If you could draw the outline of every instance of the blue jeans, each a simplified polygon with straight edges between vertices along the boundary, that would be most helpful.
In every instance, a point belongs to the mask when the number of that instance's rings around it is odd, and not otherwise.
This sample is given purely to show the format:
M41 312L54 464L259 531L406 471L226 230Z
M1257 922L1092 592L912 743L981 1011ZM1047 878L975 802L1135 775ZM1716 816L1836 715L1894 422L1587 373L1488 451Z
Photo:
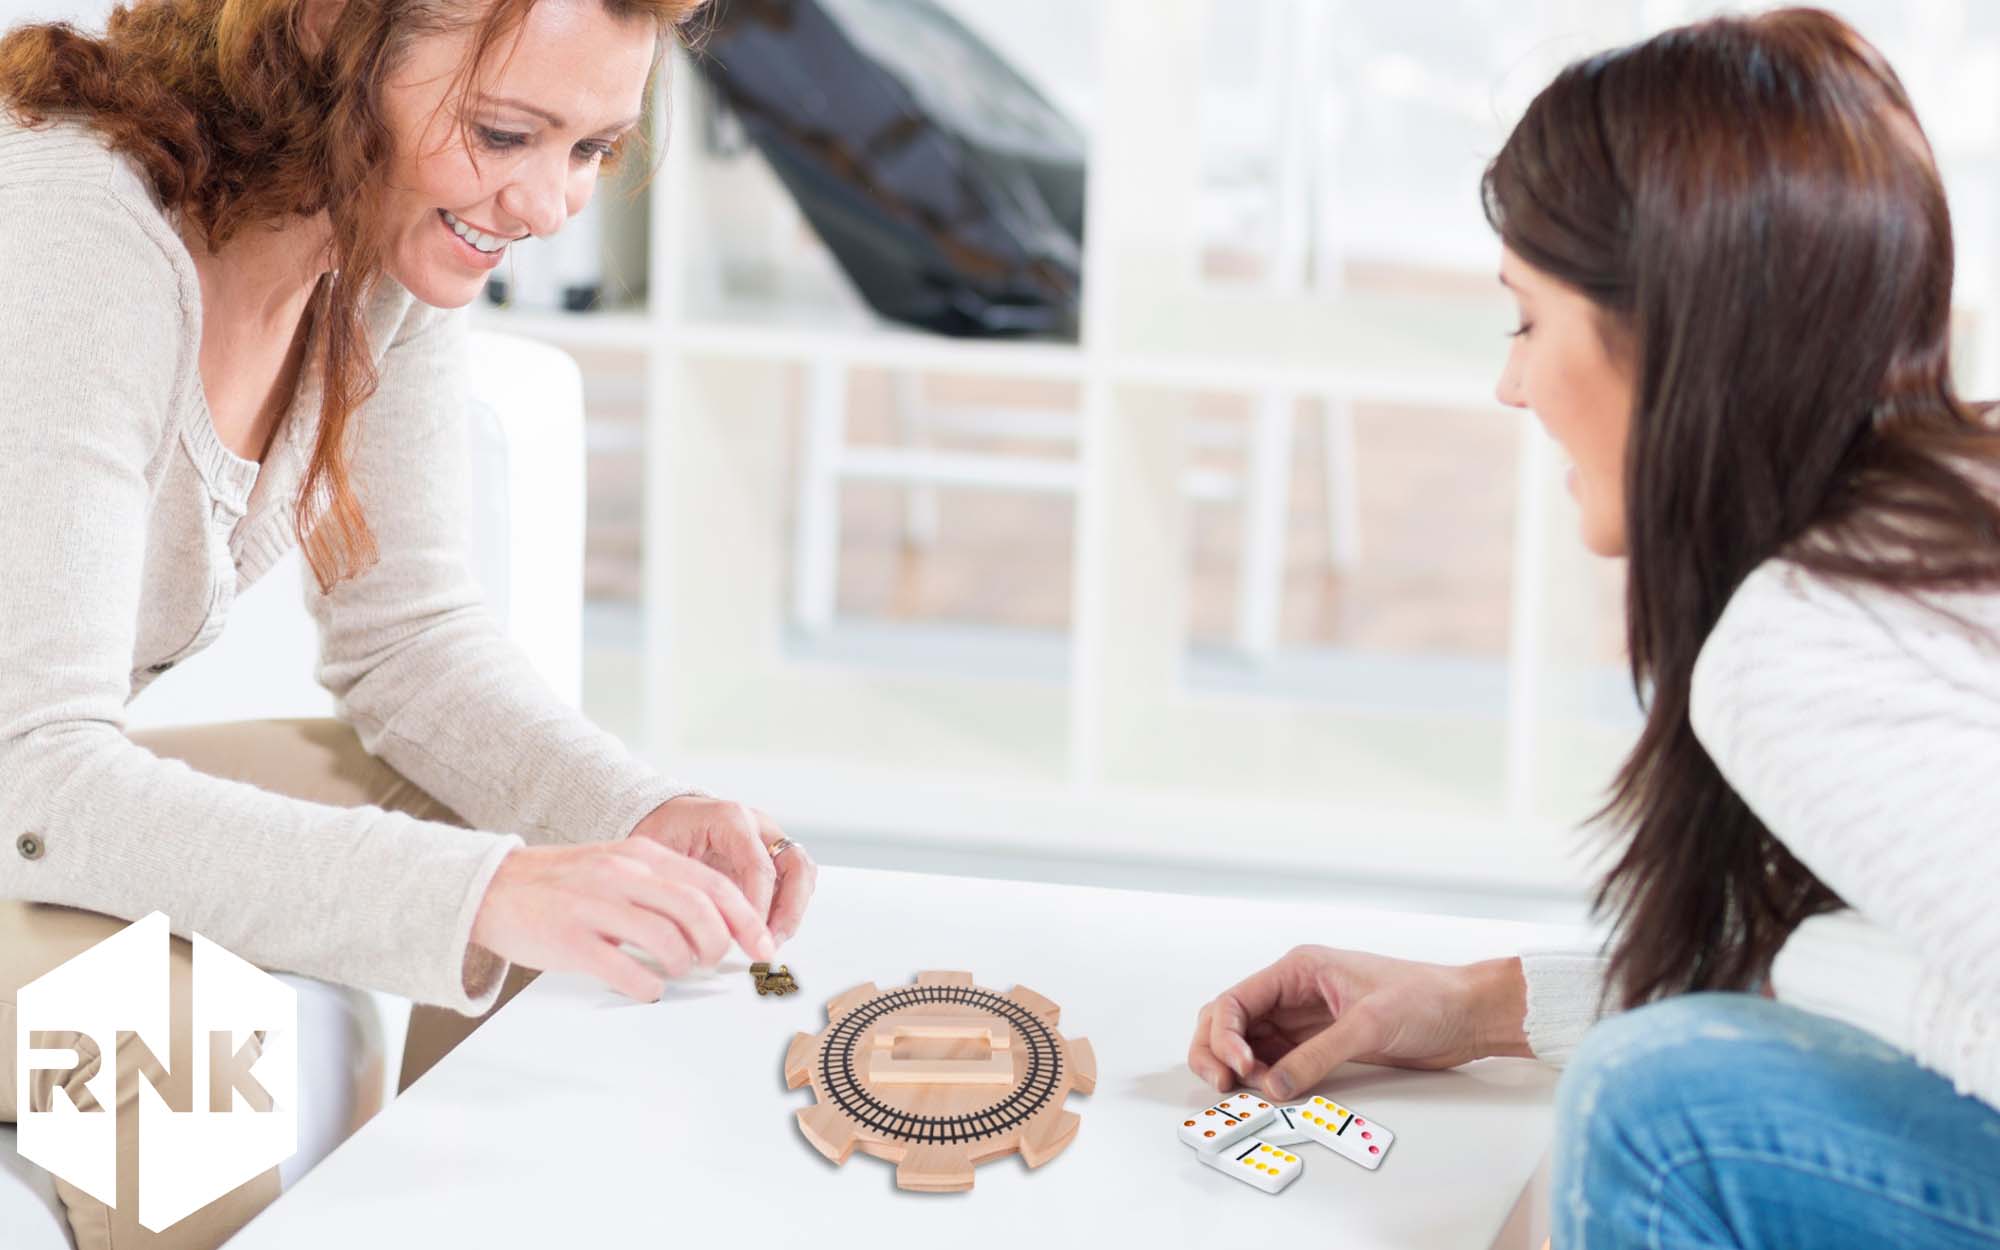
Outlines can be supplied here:
M2000 1110L1954 1091L1951 1083L1859 1029L1750 994L1690 994L1607 1018L1589 1033L1559 1083L1552 1181L1553 1250L1899 1250L1996 1250L2000 1245Z

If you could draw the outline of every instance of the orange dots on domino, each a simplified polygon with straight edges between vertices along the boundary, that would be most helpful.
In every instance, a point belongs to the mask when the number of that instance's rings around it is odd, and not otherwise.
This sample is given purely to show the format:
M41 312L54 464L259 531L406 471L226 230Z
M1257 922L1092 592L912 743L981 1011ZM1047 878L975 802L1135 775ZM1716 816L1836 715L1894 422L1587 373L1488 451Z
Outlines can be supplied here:
M1205 1138L1212 1138L1216 1135L1214 1130L1206 1130L1203 1135Z
M1191 1127L1195 1125L1196 1121L1190 1119L1183 1122L1185 1127Z

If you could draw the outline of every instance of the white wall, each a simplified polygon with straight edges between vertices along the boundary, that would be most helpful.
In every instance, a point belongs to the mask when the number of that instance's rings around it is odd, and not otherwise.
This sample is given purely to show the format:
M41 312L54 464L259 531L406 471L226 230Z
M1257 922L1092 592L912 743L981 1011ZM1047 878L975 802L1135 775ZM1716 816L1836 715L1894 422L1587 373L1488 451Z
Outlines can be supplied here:
M0 31L24 22L65 20L89 27L100 27L114 6L111 0L0 0Z

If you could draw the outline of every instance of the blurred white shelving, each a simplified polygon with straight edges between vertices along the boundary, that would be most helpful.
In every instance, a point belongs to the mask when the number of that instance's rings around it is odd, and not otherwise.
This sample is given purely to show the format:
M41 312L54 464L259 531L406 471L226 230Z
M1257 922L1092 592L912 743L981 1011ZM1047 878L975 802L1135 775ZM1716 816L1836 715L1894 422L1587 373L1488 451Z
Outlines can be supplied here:
M882 322L853 303L787 304L737 299L710 303L690 312L677 326L676 351L695 356L795 361L822 360L849 367L1062 380L1079 380L1085 372L1082 351L1074 345L1042 342L960 340Z
M643 311L498 320L561 342L644 352L647 366L644 746L664 768L772 809L792 828L910 847L937 844L1575 894L1590 875L1574 832L1629 742L1628 729L1601 712L1619 693L1575 665L1575 623L1552 608L1552 583L1574 573L1574 523L1551 446L1531 419L1499 408L1490 394L1512 312L1499 295L1395 294L1345 280L1286 286L1205 283L1199 271L1200 84L1215 17L1205 0L1099 0L1049 9L1071 25L1064 56L1096 64L1091 82L1050 89L1087 107L1091 152L1082 331L1077 344L953 340L886 324L868 312L802 231L795 211L759 159L717 159L700 140L706 96L685 64L673 76L675 137L650 191L648 301ZM1249 684L1188 680L1189 519L1185 492L1196 392L1274 393L1339 403L1484 413L1513 430L1512 459L1493 468L1512 477L1511 606L1504 683L1466 679L1495 710L1471 716L1431 689L1398 705L1392 694L1409 657L1381 663L1368 698L1284 698ZM1058 664L965 664L861 663L840 646L804 645L791 628L793 455L806 436L802 413L858 370L1063 383L1079 395L1073 457L1022 465L1017 486L1074 495L1069 628ZM1545 0L1528 11L1467 0L1459 7L1508 29L1491 105L1515 107L1563 61L1708 8L1675 0ZM842 454L873 480L950 479L950 453L851 447ZM1966 284L1976 357L2000 368L1999 259ZM1346 29L1399 18L1326 0L1317 17ZM1387 54L1360 68L1368 82L1432 81ZM1950 41L1949 5L1930 4L1914 38ZM1320 249L1354 226L1325 204ZM1991 144L1996 124L1956 142ZM1458 113L1479 93L1459 83Z
M783 812L789 826L914 845L940 840L1047 854L1085 847L1094 855L1569 892L1585 879L1563 824L1537 812L1536 722L1516 716L1473 723L1444 711L1373 711L1191 686L1186 680L1188 547L1185 497L1189 416L1196 391L1280 392L1352 402L1437 405L1485 411L1521 429L1520 492L1547 492L1550 461L1533 426L1490 398L1506 311L1498 295L1457 301L1213 288L1197 280L1195 211L1197 82L1207 9L1202 0L1105 0L1071 10L1096 58L1082 333L1078 343L959 341L883 324L822 263L799 278L766 279L754 271L757 250L789 247L797 219L759 162L718 162L697 138L706 96L684 65L671 94L678 135L653 186L648 314L616 335L649 335L645 699L648 746L662 766ZM787 625L793 537L787 518L795 413L855 368L1071 383L1081 398L1074 459L1021 468L1076 498L1068 652L1059 674L857 666L796 645ZM1513 684L1535 685L1538 650L1524 643L1512 652ZM875 453L889 479L908 470L907 453L848 449L855 465ZM1516 545L1533 547L1543 535L1524 525Z

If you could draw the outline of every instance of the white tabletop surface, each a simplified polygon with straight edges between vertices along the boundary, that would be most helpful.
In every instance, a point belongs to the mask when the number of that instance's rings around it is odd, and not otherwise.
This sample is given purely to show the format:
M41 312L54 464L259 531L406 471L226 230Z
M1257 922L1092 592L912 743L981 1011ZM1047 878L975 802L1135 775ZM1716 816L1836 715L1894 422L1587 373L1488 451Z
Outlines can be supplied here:
M786 998L758 997L740 956L715 975L674 984L660 1003L635 1004L581 977L546 974L229 1242L229 1250L428 1246L900 1246L975 1247L1262 1244L1288 1230L1314 1230L1341 1247L1488 1247L1547 1147L1554 1071L1527 1060L1492 1060L1437 1074L1348 1065L1319 1087L1398 1135L1380 1171L1368 1172L1319 1147L1302 1147L1306 1174L1274 1197L1203 1166L1172 1132L1179 1115L1209 1098L1183 1061L1196 1011L1207 998L1301 942L1346 946L1417 958L1462 961L1574 938L1573 931L1545 926L1311 906L828 867L803 932L780 953L802 988ZM896 1191L891 1165L858 1153L836 1168L802 1139L792 1116L812 1095L784 1088L782 1062L793 1032L822 1029L825 1002L863 981L890 989L929 969L970 971L978 984L1002 992L1024 984L1061 1005L1060 1030L1093 1043L1100 1073L1095 1095L1069 1097L1082 1127L1067 1150L1034 1171L1013 1156L981 1165L973 1191L940 1196Z

